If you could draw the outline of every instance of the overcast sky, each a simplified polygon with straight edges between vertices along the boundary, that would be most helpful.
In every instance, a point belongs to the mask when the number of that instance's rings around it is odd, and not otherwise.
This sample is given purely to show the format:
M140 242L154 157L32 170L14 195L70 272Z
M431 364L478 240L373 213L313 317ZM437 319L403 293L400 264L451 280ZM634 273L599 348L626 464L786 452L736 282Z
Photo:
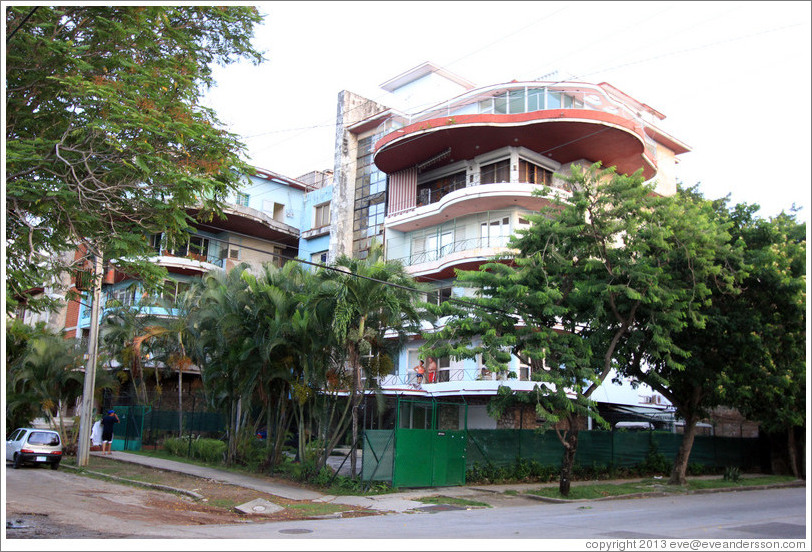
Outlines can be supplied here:
M297 2L259 2L265 21L256 31L255 46L265 52L267 61L258 66L235 65L215 71L218 85L206 99L229 129L243 137L254 165L292 177L317 169L333 169L337 94L345 89L386 103L379 84L428 60L481 86L542 77L609 83L667 116L658 125L693 149L679 158L678 179L687 185L698 184L708 199L731 195L733 202L760 203L763 216L771 216L796 204L802 207L800 218L809 222L810 200L811 103L810 78L812 43L810 2L506 2Z

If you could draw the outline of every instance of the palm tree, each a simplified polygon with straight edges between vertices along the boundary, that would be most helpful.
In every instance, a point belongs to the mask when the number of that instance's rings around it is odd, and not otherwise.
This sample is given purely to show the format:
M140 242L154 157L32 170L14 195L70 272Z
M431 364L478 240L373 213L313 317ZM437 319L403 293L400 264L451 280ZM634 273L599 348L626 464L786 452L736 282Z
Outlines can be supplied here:
M65 339L59 335L47 333L35 336L27 343L26 352L13 376L12 387L16 389L24 396L39 406L40 411L45 414L52 428L57 429L57 415L58 417L58 430L64 442L66 442L63 416L64 408L73 403L81 396L84 374L82 370L83 354L76 339Z
M240 422L238 411L241 397L250 395L254 379L250 375L260 361L259 349L252 333L258 324L252 314L254 301L248 285L248 266L243 263L227 273L209 273L204 279L198 307L190 318L188 330L191 343L191 357L201 368L202 379L210 402L227 413L228 421L228 438L227 463L232 463L236 455L237 438Z
M413 279L408 275L400 261L386 261L381 244L373 242L366 259L357 259L342 255L336 261L337 270L324 270L319 273L330 285L321 292L334 301L333 329L339 344L346 348L348 361L352 374L351 393L352 431L351 470L352 476L356 476L358 433L358 409L363 388L361 376L362 357L375 356L388 330L400 335L419 332L420 314L415 306L419 294Z

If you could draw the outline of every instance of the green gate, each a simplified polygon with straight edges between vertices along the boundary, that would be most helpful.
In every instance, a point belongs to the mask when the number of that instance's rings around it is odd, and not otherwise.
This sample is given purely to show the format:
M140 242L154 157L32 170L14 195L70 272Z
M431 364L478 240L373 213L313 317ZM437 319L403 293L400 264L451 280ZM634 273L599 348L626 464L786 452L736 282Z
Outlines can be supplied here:
M419 487L463 485L465 483L467 439L466 435L467 405L458 403L442 403L435 400L407 400L398 398L397 425L394 434L394 454L392 470L392 486L396 488L403 487Z
M111 450L115 451L136 450L141 450L143 433L144 418L150 411L152 407L140 406L114 406L113 408L119 418L119 423L114 425L114 430L113 441L111 445Z

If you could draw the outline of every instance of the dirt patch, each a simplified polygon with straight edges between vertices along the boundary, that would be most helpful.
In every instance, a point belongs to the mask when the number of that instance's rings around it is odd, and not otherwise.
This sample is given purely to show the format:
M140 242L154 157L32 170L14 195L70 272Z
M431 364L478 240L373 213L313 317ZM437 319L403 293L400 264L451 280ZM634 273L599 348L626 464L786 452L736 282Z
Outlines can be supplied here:
M170 471L166 471L139 465L121 462L109 458L91 457L87 470L93 472L193 492L204 498L196 499L186 495L169 493L152 493L147 505L151 508L161 509L167 516L160 521L167 524L194 525L272 521L290 521L320 518L326 516L356 517L366 515L376 515L376 512L344 505L326 504L292 500L229 484ZM235 510L237 506L260 498L267 500L285 509L269 514L245 514ZM289 484L285 481L256 474L257 477ZM132 519L132 511L121 515ZM109 514L116 516L115 511Z

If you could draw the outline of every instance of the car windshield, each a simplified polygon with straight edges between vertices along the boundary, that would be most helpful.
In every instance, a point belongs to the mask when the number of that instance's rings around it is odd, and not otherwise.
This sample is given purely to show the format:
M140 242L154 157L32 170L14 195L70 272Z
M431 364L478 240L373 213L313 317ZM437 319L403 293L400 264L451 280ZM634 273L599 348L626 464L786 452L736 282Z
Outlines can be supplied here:
M46 432L32 432L28 439L28 443L32 445L58 446L60 442L58 434Z

